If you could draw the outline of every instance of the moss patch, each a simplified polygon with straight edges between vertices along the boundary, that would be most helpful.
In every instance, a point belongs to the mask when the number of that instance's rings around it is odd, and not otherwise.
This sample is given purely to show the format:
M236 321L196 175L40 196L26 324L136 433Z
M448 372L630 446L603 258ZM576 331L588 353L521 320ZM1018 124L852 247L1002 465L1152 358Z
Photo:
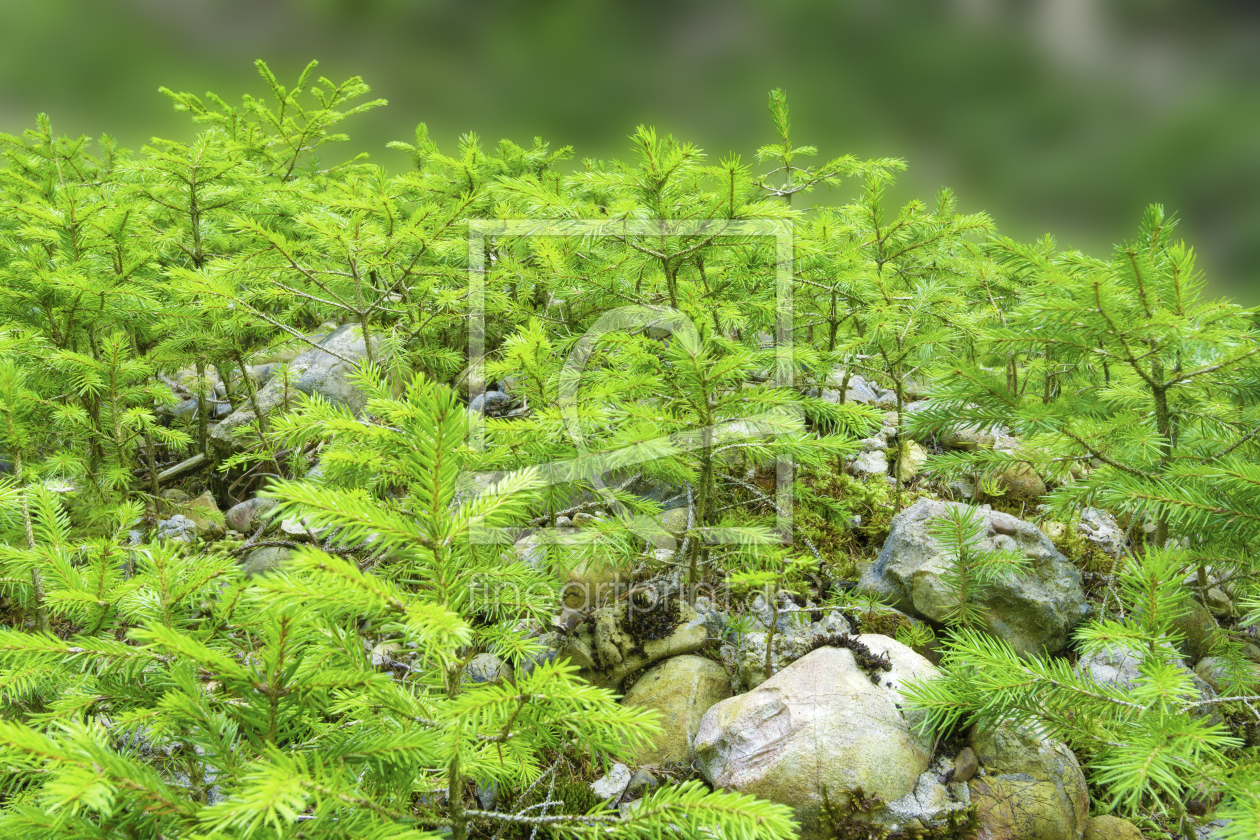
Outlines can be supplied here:
M1057 537L1052 539L1056 549L1083 572L1110 574L1113 570L1115 561L1081 533L1078 528L1079 520L1061 524L1065 527Z

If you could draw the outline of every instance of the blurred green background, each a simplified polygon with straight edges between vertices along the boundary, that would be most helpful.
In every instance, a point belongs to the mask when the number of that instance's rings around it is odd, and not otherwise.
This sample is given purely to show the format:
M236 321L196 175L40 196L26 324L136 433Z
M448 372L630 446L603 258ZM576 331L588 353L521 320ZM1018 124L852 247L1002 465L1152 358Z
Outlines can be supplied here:
M262 91L251 62L261 56L288 83L311 57L331 79L360 75L390 104L348 124L352 147L397 171L407 161L383 145L391 139L410 139L419 120L448 151L462 133L575 146L578 158L619 156L634 125L647 122L698 144L715 157L734 151L750 161L757 146L771 141L766 91L781 86L790 93L796 141L818 145L822 155L899 156L909 161L901 193L926 199L942 184L956 188L963 210L988 210L1006 233L1025 239L1053 231L1062 244L1104 255L1112 243L1134 235L1143 204L1157 200L1178 213L1216 292L1256 306L1260 297L1260 4L1238 0L897 0L692 0L532 0L110 0L0 0L0 131L18 133L47 111L59 133L113 134L133 148L156 136L190 138L193 128L155 89L218 92L231 100Z

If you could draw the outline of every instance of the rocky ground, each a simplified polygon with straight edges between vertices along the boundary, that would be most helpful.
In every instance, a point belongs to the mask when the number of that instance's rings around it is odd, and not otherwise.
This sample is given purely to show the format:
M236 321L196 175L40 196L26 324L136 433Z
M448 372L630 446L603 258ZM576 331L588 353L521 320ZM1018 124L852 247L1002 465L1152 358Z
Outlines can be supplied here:
M855 375L844 398L885 408L885 425L844 468L854 477L877 482L902 479L913 501L890 520L886 535L859 564L853 591L878 596L886 605L874 616L788 596L773 608L760 596L740 608L703 596L692 605L670 594L680 583L669 551L645 553L632 581L663 593L654 626L645 628L632 599L609 599L599 590L632 582L628 576L579 567L561 575L567 589L552 626L534 628L552 656L572 661L590 682L622 693L622 703L659 710L664 729L651 745L590 784L593 795L625 810L655 785L698 774L713 785L784 803L794 808L806 840L834 837L978 837L996 840L1063 840L1141 837L1134 825L1106 814L1091 814L1088 781L1071 748L1026 729L969 730L946 742L932 742L901 702L901 686L936 674L934 645L907 646L893 637L898 626L941 629L950 599L941 577L948 563L928 533L928 522L955 504L977 501L977 487L965 481L937 482L922 472L929 449L1018 448L1018 439L961 430L933 440L899 442L893 396ZM1070 650L1073 628L1103 607L1095 568L1063 551L1070 544L1092 559L1120 557L1131 537L1108 511L1086 508L1074 522L1045 521L1036 512L1047 485L1032 472L1015 470L1002 476L1002 510L983 504L985 549L1020 552L1029 562L1027 574L985 590L980 601L988 632L1022 653L1062 656L1099 682L1131 686L1140 658L1122 650L1082 659ZM291 398L291 388L360 409L364 401L345 376L365 350L352 327L331 325L309 338L320 347L298 346L248 371L258 392L252 401L241 400L242 383L215 382L211 441L224 455L234 451L233 431ZM252 575L282 566L292 546L321 538L299 521L271 522L272 501L249 496L222 512L213 494L167 489L168 512L157 527L161 539L189 541L235 537L241 562ZM1165 652L1170 661L1193 672L1205 697L1215 690L1220 665L1207 652L1207 639L1238 616L1226 582L1221 581L1180 621L1186 642ZM687 526L687 498L671 488L640 483L634 491L665 506L664 530L680 534ZM523 410L506 389L477 395L470 409L506 417ZM469 664L468 674L478 681L512 680L512 667L488 654ZM540 533L526 533L512 550L529 562L544 563L548 545ZM558 518L561 530L583 528L605 515L596 505ZM198 402L182 381L170 382L183 401L170 411L172 423L189 419ZM824 399L841 400L836 390L822 390ZM1260 663L1260 647L1247 650ZM390 651L373 651L385 663ZM274 375L286 363L287 377Z

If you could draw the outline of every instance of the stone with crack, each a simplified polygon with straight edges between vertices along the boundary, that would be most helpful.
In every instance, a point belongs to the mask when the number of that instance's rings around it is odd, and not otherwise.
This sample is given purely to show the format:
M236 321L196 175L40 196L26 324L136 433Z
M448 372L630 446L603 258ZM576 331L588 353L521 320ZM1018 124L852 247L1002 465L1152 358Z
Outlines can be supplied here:
M821 647L793 663L751 691L717 703L704 715L693 745L701 773L715 787L745 793L793 807L803 840L819 840L832 836L824 809L824 796L834 805L858 789L887 803L918 796L921 774L928 770L932 754L932 739L918 730L923 714L906 710L900 690L911 680L933 678L938 672L927 660L887 636L863 635L856 639L890 661L890 671L880 673L878 684L859 666L852 649Z

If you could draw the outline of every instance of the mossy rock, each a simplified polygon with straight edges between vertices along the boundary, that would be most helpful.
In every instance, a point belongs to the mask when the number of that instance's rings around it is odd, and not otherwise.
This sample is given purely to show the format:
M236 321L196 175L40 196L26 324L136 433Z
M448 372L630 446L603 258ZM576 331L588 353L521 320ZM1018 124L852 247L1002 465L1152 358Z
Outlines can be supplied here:
M1208 609L1197 601L1191 601L1189 612L1173 620L1172 628L1182 634L1183 639L1178 646L1189 662L1194 663L1209 655L1220 640L1222 632L1217 622Z
M1096 544L1085 537L1080 531L1075 521L1070 523L1052 522L1043 523L1040 527L1042 531L1050 537L1056 549L1077 567L1083 571L1106 574L1113 570L1115 561Z
M223 537L225 533L225 519L210 491L206 491L190 501L180 504L178 512L194 522L199 536L210 539L217 539Z

